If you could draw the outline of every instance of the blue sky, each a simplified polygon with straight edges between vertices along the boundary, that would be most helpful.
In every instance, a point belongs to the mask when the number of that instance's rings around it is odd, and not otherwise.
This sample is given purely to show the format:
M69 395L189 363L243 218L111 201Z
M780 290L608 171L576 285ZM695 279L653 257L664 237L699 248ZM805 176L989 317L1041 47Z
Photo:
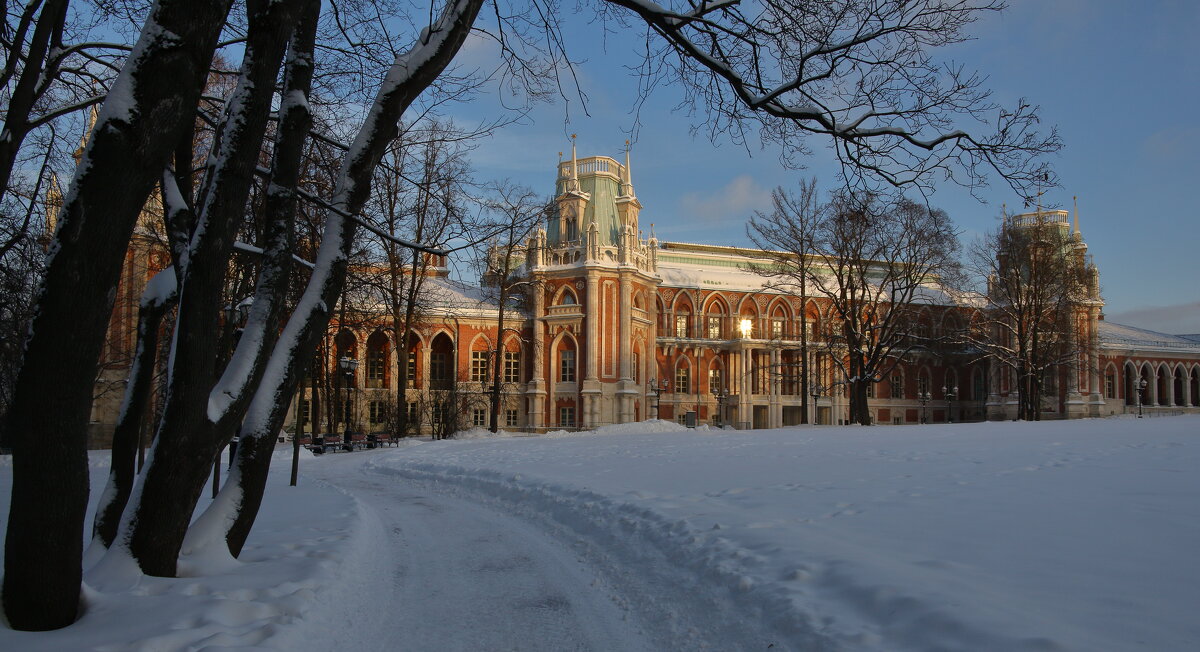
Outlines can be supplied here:
M1100 269L1107 317L1114 321L1172 333L1200 333L1200 214L1195 197L1200 169L1200 50L1194 42L1200 32L1200 1L1116 2L1077 0L1014 0L1006 13L986 16L972 30L977 39L946 52L946 56L987 75L997 100L1009 106L1022 96L1041 106L1042 121L1058 126L1066 148L1051 160L1063 183L1047 195L1047 201L1068 208L1077 195L1083 235ZM690 128L704 121L673 110L679 99L670 87L659 89L641 113L642 128L632 150L635 189L644 207L640 224L647 232L651 223L660 239L723 244L747 244L745 221L754 210L767 208L771 187L793 186L801 176L815 176L825 185L834 182L828 155L816 147L805 171L784 170L775 151L743 148L691 134ZM506 128L476 150L474 158L480 178L508 178L550 194L559 150L569 154L569 134L577 133L580 156L603 154L619 158L631 123L637 82L623 66L637 41L616 33L602 38L597 27L575 17L567 31L571 56L588 60L577 70L588 99L586 116L578 101L539 106L524 124ZM996 226L1002 202L1020 209L1020 200L995 179L982 204L954 186L940 186L931 203L947 210L962 230L965 242ZM487 115L495 105L479 101L455 113L464 122Z

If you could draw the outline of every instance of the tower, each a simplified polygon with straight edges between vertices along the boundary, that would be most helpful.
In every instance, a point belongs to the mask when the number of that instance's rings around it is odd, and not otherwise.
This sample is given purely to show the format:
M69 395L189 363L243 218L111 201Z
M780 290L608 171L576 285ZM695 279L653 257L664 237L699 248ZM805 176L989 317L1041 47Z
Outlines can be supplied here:
M654 298L658 282L652 242L642 239L638 228L641 206L634 192L628 142L624 154L624 164L609 156L578 157L573 136L570 161L560 161L557 172L554 210L543 231L530 240L530 275L536 281L530 303L534 328L534 369L526 395L534 427L590 427L647 418L646 379L655 339Z

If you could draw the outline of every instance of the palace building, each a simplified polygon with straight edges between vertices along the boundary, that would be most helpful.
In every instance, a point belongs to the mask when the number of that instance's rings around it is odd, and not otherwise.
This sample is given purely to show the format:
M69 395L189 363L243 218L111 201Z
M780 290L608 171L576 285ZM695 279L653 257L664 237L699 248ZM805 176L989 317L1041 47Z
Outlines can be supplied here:
M482 288L450 278L444 261L435 261L426 282L430 301L420 324L403 338L381 312L331 324L329 345L322 348L327 381L323 391L306 381L297 397L287 429L385 431L401 396L410 419L425 433L447 426L487 426L491 364L504 365L500 427L533 431L586 428L658 417L690 424L728 425L744 429L847 422L847 396L830 356L839 354L828 338L836 325L827 301L818 296L806 300L772 290L752 266L769 263L761 251L737 247L660 241L641 229L642 206L635 192L628 150L622 162L606 156L576 157L574 150L569 160L559 162L555 189L557 208L528 243L521 272L530 283L522 309L508 308L504 333L497 333L499 307ZM1098 270L1089 265L1090 279L1074 303L1076 355L1046 382L1041 402L1042 418L1083 418L1135 413L1200 412L1200 338L1170 335L1109 323L1103 319ZM1016 397L1012 375L970 347L961 345L912 350L886 379L871 386L869 403L873 423L894 425L1016 418ZM968 324L977 305L951 296L931 281L920 296L920 331L933 341ZM162 261L132 254L128 263L138 266L120 295L136 304L136 289ZM120 396L98 398L93 425L98 442L111 430ZM1072 228L1069 211L1041 210L1012 217L1013 222ZM1076 212L1069 255L1086 254ZM399 364L407 364L403 394L394 386ZM807 365L801 365L801 330L808 334ZM499 337L503 337L503 359L492 360ZM801 369L809 369L808 392L802 392Z

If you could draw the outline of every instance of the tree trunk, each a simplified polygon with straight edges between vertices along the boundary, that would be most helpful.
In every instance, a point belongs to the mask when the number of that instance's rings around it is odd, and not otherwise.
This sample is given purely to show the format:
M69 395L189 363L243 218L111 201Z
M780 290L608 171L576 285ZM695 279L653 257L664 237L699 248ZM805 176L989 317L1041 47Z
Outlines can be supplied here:
M197 224L187 262L181 271L178 314L166 404L155 440L151 462L146 468L131 505L127 528L118 544L126 546L145 574L174 577L178 555L191 520L191 514L207 478L207 466L231 438L247 403L269 353L267 342L253 351L244 351L252 341L244 336L216 388L212 384L216 369L221 295L238 223L243 213L267 123L275 80L298 14L298 0L272 3L262 0L247 3L248 27L246 51L238 84L230 98L197 202ZM235 367L238 358L246 358L246 368Z
M505 281L501 279L501 288L499 298L499 312L497 326L497 340L494 348L493 363L493 379L490 395L490 432L498 432L501 396L503 358L505 349L504 345L505 313L504 307L507 301L508 292L504 285Z
M12 505L7 532L3 600L9 622L16 629L44 631L73 623L78 611L84 515L88 491L87 428L95 369L99 358L125 249L142 205L167 162L179 133L190 125L229 2L198 3L182 0L160 0L102 109L60 214L60 224L37 304L37 310L9 417L14 451Z
M149 285L140 305L135 358L127 383L125 396L113 437L110 473L107 487L97 507L92 537L105 547L110 546L116 536L122 514L133 486L135 473L134 468L142 430L148 415L147 402L153 381L158 344L159 327L166 312L174 305L177 294L174 290L174 268L166 268ZM158 284L170 281L173 290L166 296L152 296L152 292L159 290Z
M238 488L243 498L237 502L237 516L225 536L230 549L240 549L257 515L268 474L270 458L266 441L274 441L270 434L279 431L303 365L300 361L310 359L322 337L331 315L326 307L334 304L344 287L347 259L356 227L356 223L343 216L358 213L367 200L370 175L382 156L387 143L396 133L395 126L404 111L446 66L465 40L481 5L481 0L460 0L446 6L437 24L425 32L439 36L419 43L393 67L402 68L409 74L402 82L382 88L361 131L366 135L348 155L332 204L337 208L328 213L324 237L317 258L317 265L298 303L272 350L267 372L257 386L242 427L258 444L248 447L246 465L239 464ZM241 469L251 469L255 472L242 474Z

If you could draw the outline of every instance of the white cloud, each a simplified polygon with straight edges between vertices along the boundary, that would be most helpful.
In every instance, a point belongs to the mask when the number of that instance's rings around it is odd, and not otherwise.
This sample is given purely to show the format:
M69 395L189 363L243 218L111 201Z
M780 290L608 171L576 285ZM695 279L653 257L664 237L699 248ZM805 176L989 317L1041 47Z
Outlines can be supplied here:
M745 222L755 210L769 210L771 203L771 195L769 190L761 186L749 175L742 175L735 178L723 187L710 193L692 192L684 194L679 200L683 221L688 222L695 220L706 223L713 223L731 219L740 222Z

